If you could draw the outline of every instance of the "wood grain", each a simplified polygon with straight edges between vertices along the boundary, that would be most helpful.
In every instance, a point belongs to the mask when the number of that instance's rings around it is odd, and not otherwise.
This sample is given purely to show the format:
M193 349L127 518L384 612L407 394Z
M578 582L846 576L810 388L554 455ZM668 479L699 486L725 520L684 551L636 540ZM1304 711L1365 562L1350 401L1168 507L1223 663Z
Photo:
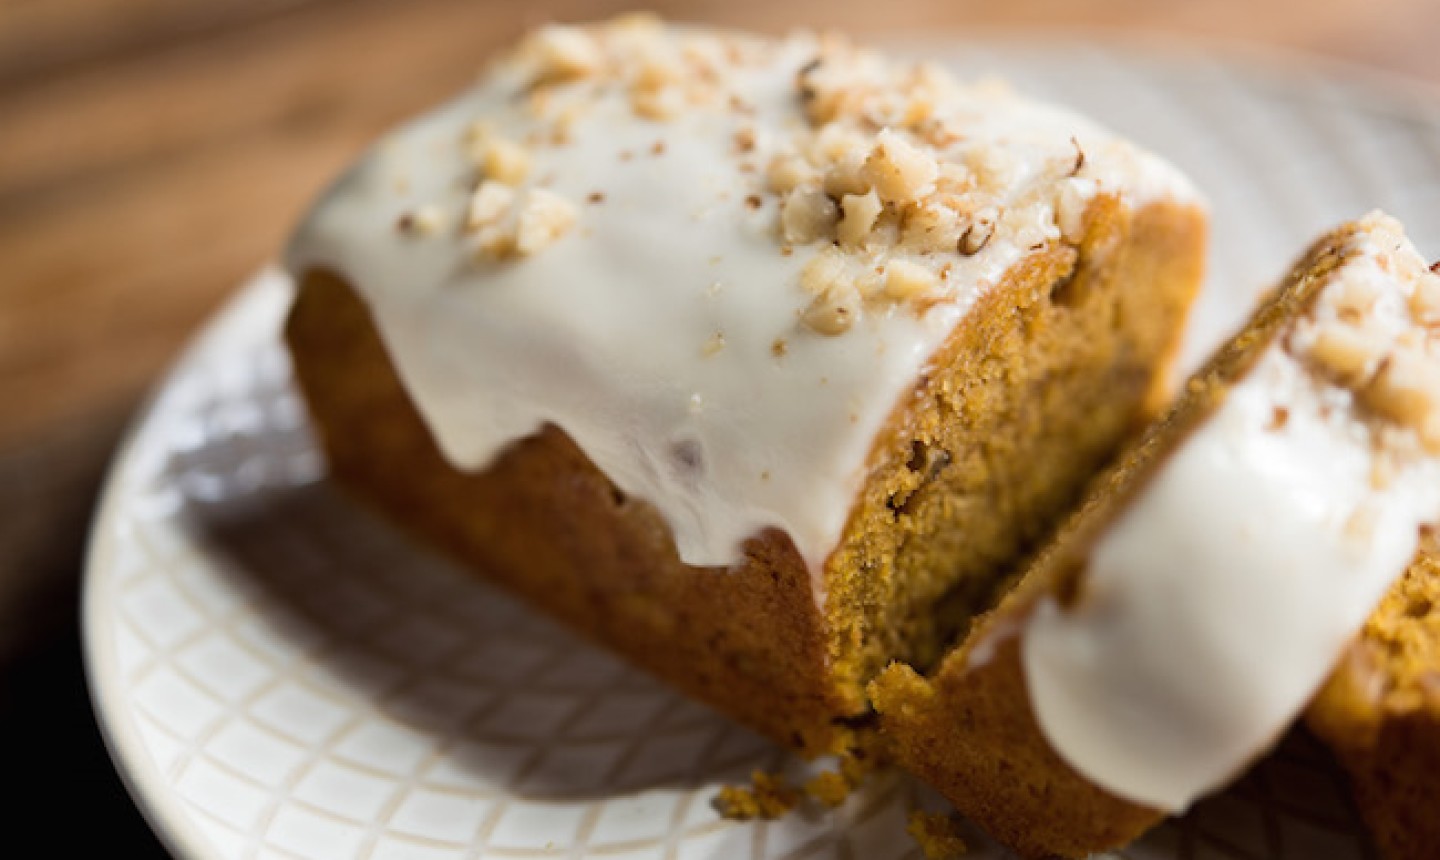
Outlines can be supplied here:
M541 8L523 0L412 0L0 0L0 512L0 559L0 663L71 610L87 511L111 446L137 400L189 334L246 273L273 258L312 194L382 128L463 86L495 47L540 19L593 19L633 5L605 0L555 0ZM1440 82L1440 56L1429 35L1440 31L1440 5L1423 0L1289 0L1267 3L1244 0L1011 0L1003 4L941 0L864 3L695 0L654 4L673 17L774 31L805 24L835 26L868 37L896 29L972 36L989 28L1094 27L1239 39L1325 53Z

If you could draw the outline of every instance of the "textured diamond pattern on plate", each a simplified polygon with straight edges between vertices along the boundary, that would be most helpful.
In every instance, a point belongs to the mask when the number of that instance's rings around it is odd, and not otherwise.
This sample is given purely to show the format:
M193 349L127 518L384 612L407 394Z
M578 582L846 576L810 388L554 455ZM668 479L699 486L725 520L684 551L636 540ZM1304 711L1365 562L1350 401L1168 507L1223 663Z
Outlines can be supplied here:
M272 273L251 284L181 362L120 459L99 518L87 585L86 630L97 702L119 761L159 830L177 851L192 857L411 858L583 857L724 860L783 858L914 858L918 852L903 833L905 810L937 799L901 777L880 777L839 811L742 824L719 820L708 805L717 787L758 767L799 766L770 745L418 550L339 498L327 484L276 336L290 287ZM1408 222L1420 247L1440 248L1440 121L1433 106L1385 91L1248 65L1061 44L1019 44L969 49L953 59L964 70L1003 70L1027 90L1074 104L1174 158L1211 194L1216 216L1212 280L1186 354L1192 362L1242 317L1253 295L1282 271L1302 242L1329 224L1381 205ZM1337 773L1313 743L1294 737L1237 785L1119 855L1132 860L1199 858L1344 860L1371 857ZM976 836L977 858L1005 856Z

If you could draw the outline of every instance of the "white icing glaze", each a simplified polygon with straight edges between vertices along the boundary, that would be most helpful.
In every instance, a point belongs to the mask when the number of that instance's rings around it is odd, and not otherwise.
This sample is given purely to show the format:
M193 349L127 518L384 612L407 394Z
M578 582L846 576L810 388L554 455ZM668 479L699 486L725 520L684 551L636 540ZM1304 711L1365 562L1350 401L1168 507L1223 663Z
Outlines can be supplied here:
M1420 261L1392 221L1372 217L1363 236L1363 255L1344 266L1322 294L1313 316L1273 343L1217 410L1163 465L1092 549L1080 604L1062 611L1052 600L1039 606L1022 635L1022 660L1035 715L1055 751L1087 778L1123 798L1175 812L1235 775L1282 732L1325 678L1340 652L1414 554L1420 527L1440 517L1440 461L1421 450L1413 433L1365 419L1347 390L1320 379L1297 358L1349 285L1372 288L1381 295L1367 324L1390 342L1415 327L1405 308L1414 284L1381 266L1380 255L1407 256L1412 271ZM1398 458L1393 482L1381 489L1374 481L1380 456Z
M322 266L343 275L369 303L394 364L448 460L463 470L483 470L505 446L549 423L560 426L623 491L655 504L673 530L681 559L696 566L739 562L741 542L768 527L783 529L815 572L835 545L865 473L872 440L935 350L981 293L1034 246L1059 237L1054 204L1061 192L1084 200L1103 190L1135 204L1160 197L1193 200L1197 195L1176 172L1072 114L981 90L963 91L945 111L965 132L949 156L995 146L1009 213L992 240L975 256L947 255L949 300L919 315L897 306L884 313L867 312L844 337L825 337L797 326L797 316L811 298L798 285L799 270L820 250L816 243L781 254L774 197L755 210L745 199L762 191L765 160L806 122L796 91L796 72L817 54L817 38L800 35L779 43L742 39L746 60L725 73L724 84L755 110L741 115L719 103L692 107L661 123L637 117L621 87L584 80L554 88L555 103L583 105L564 142L533 146L531 179L578 205L575 229L533 257L476 263L472 238L456 231L477 176L461 150L462 130L477 118L514 141L548 129L522 103L527 80L523 62L503 61L470 92L385 139L328 192L296 234L287 261L295 273ZM429 236L397 233L397 218L419 207L440 226ZM758 130L755 157L736 157L733 139L743 125ZM1055 169L1074 161L1077 142L1086 152L1084 171L1067 179ZM702 31L669 32L668 40L714 40ZM786 343L783 357L771 352L778 338Z

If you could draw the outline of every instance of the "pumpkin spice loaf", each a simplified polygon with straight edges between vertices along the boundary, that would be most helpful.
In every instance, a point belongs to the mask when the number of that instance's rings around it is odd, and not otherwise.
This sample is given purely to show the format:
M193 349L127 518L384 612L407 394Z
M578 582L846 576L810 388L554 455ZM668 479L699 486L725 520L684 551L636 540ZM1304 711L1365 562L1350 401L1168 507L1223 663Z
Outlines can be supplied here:
M870 709L865 684L895 659L925 667L993 592L1007 563L1045 533L1153 404L1202 273L1207 220L1199 197L1176 170L1080 117L1023 99L998 83L964 85L933 64L893 62L835 37L802 34L779 40L666 26L642 15L598 26L543 28L497 62L471 92L385 138L324 196L296 234L287 259L300 287L285 336L335 482L406 529L697 698L806 753L844 751Z
M1128 842L1161 818L1227 782L1270 745L1307 704L1378 603L1380 608L1309 719L1361 776L1361 797L1388 772L1419 780L1422 770L1398 765L1401 749L1374 738L1407 745L1414 738L1402 715L1419 714L1435 662L1424 633L1395 633L1429 612L1434 583L1418 573L1385 595L1415 555L1422 535L1440 519L1440 344L1429 332L1440 305L1440 286L1393 220L1376 213L1320 239L1251 320L1188 384L1176 406L1101 477L1081 508L1018 576L1013 588L928 677L897 663L871 685L883 730L903 764L942 790L962 812L1027 857L1080 857ZM1392 686L1388 696L1372 698L1375 683Z

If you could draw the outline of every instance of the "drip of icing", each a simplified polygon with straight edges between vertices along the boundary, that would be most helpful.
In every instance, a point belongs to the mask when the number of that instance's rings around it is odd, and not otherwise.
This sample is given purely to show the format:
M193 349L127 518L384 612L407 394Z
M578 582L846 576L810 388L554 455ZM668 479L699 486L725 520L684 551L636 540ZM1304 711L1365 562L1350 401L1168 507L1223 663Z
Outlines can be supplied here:
M1093 547L1079 604L1063 610L1050 599L1039 606L1022 634L1021 654L1032 706L1045 735L1062 758L1093 782L1128 800L1177 812L1236 774L1283 731L1326 677L1339 654L1416 551L1419 529L1440 517L1440 460L1419 448L1413 435L1365 420L1350 391L1326 381L1292 353L1313 333L1305 321L1272 344L1214 414L1183 443ZM1378 260L1392 252L1420 261L1388 218L1321 294L1315 316L1325 317L1352 286L1380 296L1367 325L1390 343L1414 326L1404 309L1411 288ZM1388 486L1376 486L1383 457L1399 463Z
M1069 113L979 91L959 90L947 110L965 131L947 156L994 150L1007 212L990 242L972 256L892 253L932 268L947 264L947 298L921 313L897 306L865 313L843 336L827 337L796 323L811 297L800 286L801 269L829 242L782 247L775 197L763 197L765 163L808 122L796 89L797 73L818 54L820 39L801 35L779 42L672 29L661 38L683 52L698 46L737 57L722 77L731 96L683 109L661 122L637 116L623 86L583 79L551 88L553 113L577 106L561 140L532 145L529 187L540 185L576 205L579 217L568 233L532 257L477 261L473 239L458 231L478 175L461 142L474 120L513 140L548 140L554 127L524 107L530 81L522 61L503 61L471 91L386 138L325 195L296 234L287 259L292 272L330 268L354 286L368 304L400 376L449 462L464 470L482 470L510 443L555 423L626 493L652 503L670 524L682 560L694 566L738 563L743 541L772 526L786 532L813 571L818 571L838 539L865 472L872 441L935 350L982 293L1033 248L1059 238L1055 204L1061 192L1084 199L1107 192L1135 204L1155 198L1196 199L1188 183L1173 170ZM432 235L403 235L396 220L423 207ZM1074 162L1077 147L1085 148L1084 170L1069 178L1053 173L1054 165ZM754 153L736 155L736 135L754 131Z

